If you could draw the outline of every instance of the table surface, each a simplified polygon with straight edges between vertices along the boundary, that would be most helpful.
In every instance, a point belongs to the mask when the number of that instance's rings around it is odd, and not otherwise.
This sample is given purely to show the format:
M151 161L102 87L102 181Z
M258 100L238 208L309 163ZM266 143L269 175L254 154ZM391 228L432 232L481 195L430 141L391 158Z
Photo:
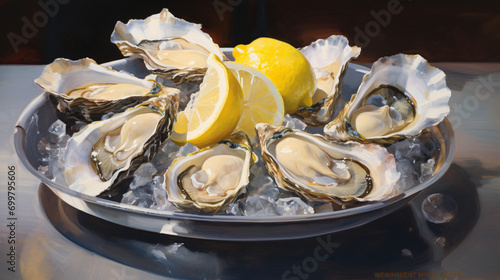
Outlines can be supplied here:
M443 178L400 210L371 223L339 233L299 240L264 242L228 242L199 240L155 234L126 228L106 222L77 211L63 202L23 167L15 155L12 138L15 122L22 111L42 90L32 81L42 73L43 65L0 65L0 114L1 144L0 151L1 167L0 238L0 279L349 279L433 278L438 279L500 279L500 243L498 239L500 232L500 148L500 136L500 63L434 63L438 67L446 72L448 85L452 91L450 120L454 126L457 148L454 162ZM421 206L426 196L440 192L456 202L457 210L454 220L443 224L431 223L422 218ZM9 220L7 197L8 168L15 166L16 199L15 220ZM15 246L15 272L8 271L11 246ZM10 222L15 222L15 231L8 227Z

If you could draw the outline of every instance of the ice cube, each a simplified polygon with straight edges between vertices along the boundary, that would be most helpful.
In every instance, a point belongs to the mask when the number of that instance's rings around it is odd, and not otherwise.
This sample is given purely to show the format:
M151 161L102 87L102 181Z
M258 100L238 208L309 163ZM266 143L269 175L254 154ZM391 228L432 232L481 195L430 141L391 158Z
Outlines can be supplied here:
M180 148L181 147L176 144L170 139L168 139L162 149L160 150L152 161L155 167L159 172L163 172L164 171L168 168L174 159L178 156L178 152Z
M426 162L421 164L420 167L420 179L419 177L420 182L423 182L427 177L432 175L435 163L435 160L431 158Z
M63 183L64 185L64 181L65 181L63 176L65 167L64 165L64 161L58 156L52 157L53 156L49 157L49 167L50 179L51 179L58 182L59 183Z
M230 203L226 209L226 214L237 216L242 216L243 214L239 206L239 203Z
M403 158L401 158L397 160L397 168L398 172L400 172L402 176L417 175L416 171L415 171L412 163L409 159Z
M129 190L129 191L125 193L122 197L121 203L132 205L134 205L134 203L137 199L136 195L134 194L133 190Z
M398 192L403 192L409 189L414 186L418 183L418 176L416 172L412 163L409 159L403 158L398 158L400 159L396 159L397 167L398 172L402 175L401 176L398 182L397 186Z
M39 172L47 177L47 175L46 175L49 169L47 165L40 165L38 168L38 170Z
M56 144L58 146L62 148L65 148L68 142L71 137L67 134L66 134L62 136Z
M58 119L50 126L48 130L49 134L49 140L50 142L55 144L59 142L60 138L64 136L66 133L66 124L60 120Z
M59 156L61 152L61 147L56 144L52 144L52 143L48 145L47 145L46 149L50 158L54 158L59 157Z
M48 154L49 152L48 148L49 142L46 137L42 137L39 142L37 146L38 150L42 155L44 154Z
M415 161L419 160L422 155L421 148L420 144L418 143L412 142L408 148L409 148L407 155L407 157Z
M257 178L267 176L269 175L268 171L264 164L262 160L258 160L260 161L256 163L251 167L250 171L252 175L252 178ZM254 149L254 153L259 154L260 154L260 148L256 148L258 149Z
M297 215L312 214L314 213L314 209L299 198L297 197L291 197L289 198L282 198L278 199L276 203L277 207L277 211L279 215Z
M254 177L251 181L247 186L247 190L248 196L258 196L260 195L269 196L268 200L275 200L278 194L279 194L279 190L277 190L277 186L274 182L274 179L268 175L264 176Z
M154 209L163 210L170 210L174 211L178 209L172 204L168 201L166 191L162 184L163 182L163 176L155 176L150 184L153 190L153 196L152 194L153 203L150 208Z
M163 183L163 176L159 175L160 176L155 176L148 182L141 186L134 186L133 190L130 185L130 190L124 194L122 198L121 203L127 204L134 205L141 207L160 210L176 211L178 209L167 200L167 195L162 183ZM144 168L149 169L149 166Z
M121 202L127 204L148 208L153 204L152 189L151 187L148 183L147 185L138 187L134 189L129 191L123 195Z
M274 203L260 197L253 196L247 198L243 206L244 206L243 211L244 215L249 216L268 216L277 215L276 206Z
M48 166L50 161L50 157L47 155L42 156L39 160L40 166Z
M154 167L152 163L147 163L143 164L136 170L134 174L134 178L131 184L130 185L130 189L134 189L140 186L143 186L152 181L153 177L153 176L157 171L155 167Z
M286 114L283 121L283 126L293 129L304 130L307 126L305 123L298 119L292 117L288 114Z
M280 190L274 183L274 181L273 180L273 185L265 187L263 187L263 189L260 193L260 197L261 197L270 201L275 201L278 197L280 194Z
M179 149L179 155L186 156L191 153L198 151L200 150L197 147L190 143L187 143Z

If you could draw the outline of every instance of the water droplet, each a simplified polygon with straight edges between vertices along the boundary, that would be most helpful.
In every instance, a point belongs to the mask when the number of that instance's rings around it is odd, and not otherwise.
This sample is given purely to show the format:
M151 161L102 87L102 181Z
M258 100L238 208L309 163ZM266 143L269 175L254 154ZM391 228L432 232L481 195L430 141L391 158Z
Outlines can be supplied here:
M413 258L412 252L408 249L404 249L402 250L401 251L401 256L406 257Z
M422 206L422 210L426 219L431 222L436 224L440 224L445 223L452 221L455 217L457 213L457 205L455 201L449 197L440 193L436 193L429 196L423 201Z
M436 237L435 243L440 245L441 247L445 247L446 243L446 238L442 237L438 237L437 239Z

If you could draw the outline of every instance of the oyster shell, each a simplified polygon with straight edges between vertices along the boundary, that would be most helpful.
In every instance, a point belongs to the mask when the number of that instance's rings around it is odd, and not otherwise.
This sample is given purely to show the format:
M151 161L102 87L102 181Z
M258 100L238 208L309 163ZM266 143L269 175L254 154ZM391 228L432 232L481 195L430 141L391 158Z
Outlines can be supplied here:
M245 187L249 183L250 167L257 160L253 152L248 137L242 132L238 132L230 137L230 139L222 141L215 145L191 154L185 157L181 156L174 161L165 174L165 186L168 196L168 200L179 208L204 213L215 213L221 211L241 193L245 191Z
M261 123L256 126L262 149L262 158L269 172L273 176L279 187L296 193L310 200L317 201L331 201L341 204L352 201L378 201L388 198L393 192L401 174L397 172L394 156L381 146L370 144L365 145L355 142L342 143L338 142L329 142L320 135L314 135L280 126L275 126Z
M201 30L201 25L188 22L182 19L177 18L170 13L168 9L163 9L159 14L155 14L143 20L129 20L127 24L118 21L111 36L111 42L117 45L124 56L139 56L143 58L146 66L149 70L162 70L181 69L180 73L187 73L192 72L200 74L204 74L204 69L207 67L206 60L209 54L213 53L223 60L224 56L222 52L209 35Z
M41 76L35 80L38 85L57 99L58 103L57 107L59 111L82 121L90 122L101 120L103 115L112 112L119 112L139 104L152 97L178 92L177 89L165 87L152 80L146 80L137 78L129 74L122 72L118 72L110 68L99 65L92 59L86 58L74 61L62 58L58 58L52 63L46 66Z
M411 55L399 54L394 56L384 57L374 63L370 72L365 75L361 84L358 89L357 94L353 95L350 101L340 113L337 118L325 126L324 132L328 139L344 141L351 140L367 143L372 142L382 144L393 143L403 139L418 136L424 128L436 125L446 117L450 110L448 103L451 94L451 90L447 87L444 72L432 66L423 58L419 55Z
M175 93L164 97L152 98L139 105L117 114L106 120L91 123L72 137L69 141L66 149L64 174L67 185L72 189L91 196L96 196L113 189L120 181L131 176L142 163L150 161L161 148L170 134L177 111L178 97Z
M300 50L308 60L313 68L315 73L317 88L313 96L313 106L306 108L301 108L295 115L309 125L314 126L324 125L330 121L334 113L334 107L337 100L341 96L342 82L342 78L348 67L348 62L358 57L362 49L356 46L350 46L347 38L340 35L333 35L325 39L320 39L305 47Z

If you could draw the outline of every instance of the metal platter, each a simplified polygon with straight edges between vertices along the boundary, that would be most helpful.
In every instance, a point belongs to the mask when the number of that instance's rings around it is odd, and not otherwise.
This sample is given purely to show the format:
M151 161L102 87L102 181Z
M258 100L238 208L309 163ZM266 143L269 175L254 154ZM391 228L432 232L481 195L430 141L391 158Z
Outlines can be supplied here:
M127 227L163 234L211 240L231 240L247 241L295 239L316 236L341 231L368 223L384 216L407 204L418 193L435 183L446 171L452 163L455 147L454 132L447 118L438 125L429 129L431 134L440 145L440 154L436 161L436 169L432 175L419 184L389 200L333 212L291 216L257 216L202 215L175 211L153 210L124 204L100 198L88 196L70 189L47 178L38 171L40 156L37 145L50 125L57 119L57 112L47 93L42 93L29 104L19 118L14 135L14 141L17 154L28 170L45 184L62 200L76 209L101 219ZM368 68L351 63L343 80L342 100L348 100L355 92ZM140 78L150 74L140 59L127 58L105 64L115 69L129 72Z

